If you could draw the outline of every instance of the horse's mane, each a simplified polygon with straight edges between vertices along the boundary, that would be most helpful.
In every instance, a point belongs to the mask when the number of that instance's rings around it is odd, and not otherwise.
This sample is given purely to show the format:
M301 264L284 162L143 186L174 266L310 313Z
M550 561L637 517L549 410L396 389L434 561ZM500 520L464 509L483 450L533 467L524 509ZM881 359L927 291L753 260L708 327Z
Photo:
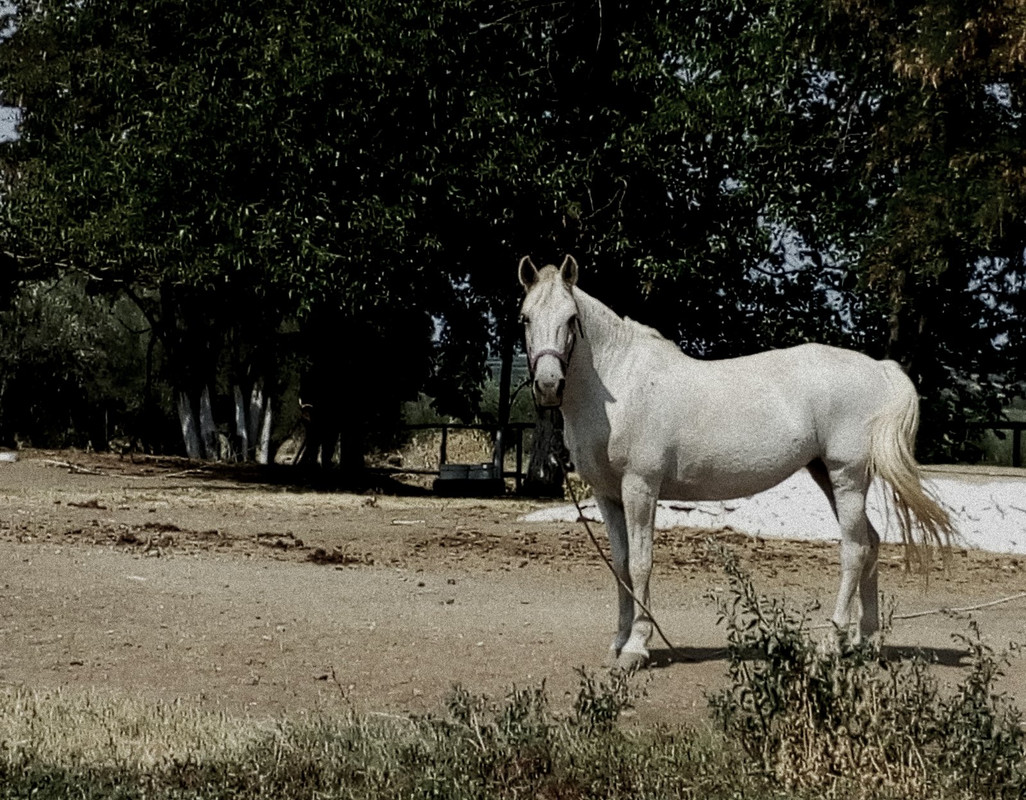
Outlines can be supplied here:
M670 347L675 351L679 353L680 349L674 342L666 337L653 327L644 324L625 316L623 320L627 327L636 335L653 339Z
M659 331L654 328L644 324L625 316L623 318L624 322L631 326L633 326L637 332L651 337L657 339L666 340L666 337L662 335Z
M677 345L654 328L634 320L626 316L622 317L603 303L587 294L575 286L573 290L574 296L578 303L579 308L583 305L600 319L605 319L605 324L610 325L618 329L630 339L637 339L653 341L664 344L678 353L682 352Z

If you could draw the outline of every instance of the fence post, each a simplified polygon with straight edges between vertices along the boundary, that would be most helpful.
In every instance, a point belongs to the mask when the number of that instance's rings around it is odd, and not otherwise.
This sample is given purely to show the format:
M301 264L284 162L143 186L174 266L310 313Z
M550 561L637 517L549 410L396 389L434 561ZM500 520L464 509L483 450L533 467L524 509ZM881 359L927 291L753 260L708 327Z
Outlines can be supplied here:
M503 480L503 475L505 455L505 440L503 426L497 426L493 438L493 466L499 480Z
M444 424L441 426L442 432L440 447L440 466L447 463L447 448L448 426Z
M518 494L522 487L522 474L523 452L523 437L524 427L518 424L517 429L516 448L516 468L515 487Z
M1012 459L1012 466L1018 468L1022 468L1022 434L1025 427L1021 424L1014 427L1012 432L1013 436Z

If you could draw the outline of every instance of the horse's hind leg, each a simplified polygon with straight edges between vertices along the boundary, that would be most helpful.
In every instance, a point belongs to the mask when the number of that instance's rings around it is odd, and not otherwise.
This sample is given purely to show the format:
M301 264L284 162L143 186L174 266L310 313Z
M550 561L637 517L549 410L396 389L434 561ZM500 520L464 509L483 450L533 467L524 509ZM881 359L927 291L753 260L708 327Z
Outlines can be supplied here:
M820 459L816 459L807 465L807 469L810 474L816 483L826 496L833 512L836 518L837 513L837 509L829 471L824 462Z
M630 586L631 579L629 569L629 551L625 513L622 504L609 497L597 495L596 500L604 520L610 545L611 559L617 580L618 602L619 609L617 633L611 645L608 661L610 666L615 666L620 653L630 636L634 613L634 601L625 586Z
M865 507L869 481L863 465L856 463L846 463L842 465L828 465L834 508L841 530L841 580L833 620L839 629L846 629L855 610L856 592L859 598L858 637L869 637L879 629L878 589L878 565L879 535L868 520Z
M867 517L866 521L869 540L871 544L871 559L864 569L860 581L860 597L862 609L860 621L860 634L862 638L867 638L877 633L880 628L879 595L878 586L878 557L880 536Z

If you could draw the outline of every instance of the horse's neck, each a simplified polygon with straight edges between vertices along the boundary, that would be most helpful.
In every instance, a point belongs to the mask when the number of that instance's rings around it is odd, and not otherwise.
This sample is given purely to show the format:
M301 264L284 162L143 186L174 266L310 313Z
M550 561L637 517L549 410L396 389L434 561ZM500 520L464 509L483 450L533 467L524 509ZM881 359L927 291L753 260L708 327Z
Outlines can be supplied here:
M582 341L577 342L581 358L575 360L579 368L575 377L585 382L596 381L606 383L620 367L620 362L627 356L632 332L628 323L604 304L575 287L574 294L583 331Z
M574 380L580 383L581 393L589 398L585 402L596 402L596 398L607 398L620 392L624 382L635 379L637 374L635 367L640 357L656 348L666 348L665 352L657 354L658 363L692 361L670 341L665 339L654 329L621 317L602 303L575 287L574 295L583 329L583 337L577 346L582 352L571 360L571 368L576 361L578 369L571 369Z

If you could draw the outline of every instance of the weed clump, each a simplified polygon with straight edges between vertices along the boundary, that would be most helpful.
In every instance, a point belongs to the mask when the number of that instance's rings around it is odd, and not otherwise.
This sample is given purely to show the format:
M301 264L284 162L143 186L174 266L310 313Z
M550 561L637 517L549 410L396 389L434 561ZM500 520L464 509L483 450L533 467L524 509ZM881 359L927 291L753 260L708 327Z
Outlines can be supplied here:
M792 791L830 797L955 797L1020 798L1026 795L1026 732L1020 712L996 687L1010 652L997 653L983 642L979 625L970 618L967 633L955 637L968 650L968 675L954 690L945 691L930 671L925 655L917 652L901 659L890 657L882 642L853 645L841 638L828 648L817 642L808 629L810 606L795 610L780 600L760 596L732 553L720 551L730 583L728 598L719 601L720 621L727 627L729 686L709 697L713 713L727 739L745 752L749 768Z

